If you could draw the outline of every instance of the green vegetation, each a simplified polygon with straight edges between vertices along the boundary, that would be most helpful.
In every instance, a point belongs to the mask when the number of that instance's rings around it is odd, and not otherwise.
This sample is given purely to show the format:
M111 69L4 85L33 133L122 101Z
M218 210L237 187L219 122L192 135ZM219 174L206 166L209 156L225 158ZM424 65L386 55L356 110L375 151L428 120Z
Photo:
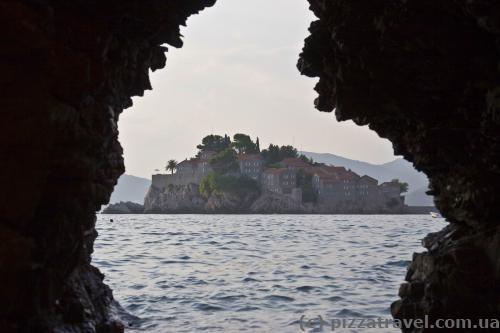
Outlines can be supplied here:
M249 135L238 133L233 136L233 141L231 145L238 153L239 154L244 154L242 153L251 154L259 153L260 151L259 142L258 144L258 139L257 137L257 142L254 143L250 137Z
M239 171L238 154L261 154L265 161L266 167L277 168L282 168L280 162L284 159L289 157L294 158L298 157L308 164L314 163L304 155L299 155L297 149L289 145L281 146L270 144L268 148L261 152L259 138L254 142L250 136L242 133L238 133L234 135L232 140L226 135L223 136L211 134L204 137L201 144L197 146L200 152L209 151L213 151L217 154L211 158L209 162L213 172L204 177L199 185L200 193L205 197L209 197L212 193L220 194L224 192L242 195L253 191L260 192L260 185L257 181L245 176L239 175ZM302 188L303 194L304 202L315 202L317 198L312 187L312 176L302 173L299 180L299 187Z
M297 187L301 188L302 192L302 202L306 203L310 202L311 203L316 203L318 199L318 195L317 194L313 188L312 183L312 175L304 172L304 170L300 169L297 173Z
M404 193L408 192L409 186L409 184L405 182L401 182L399 179L392 179L391 182L396 183L398 183L400 188L400 193Z
M261 154L265 161L266 166L270 167L281 161L286 158L299 158L307 164L314 165L314 161L303 154L299 155L297 149L290 145L282 146L281 147L277 145L270 144L267 149L262 150Z
M226 134L224 137L217 135L209 135L202 139L202 144L197 146L200 151L215 151L216 155L211 158L209 162L214 171L203 178L200 185L200 192L204 197L208 197L213 193L220 194L224 192L229 193L233 193L239 195L243 195L252 191L260 192L260 187L258 182L248 177L239 175L238 154L252 154L260 152L260 145L258 137L255 143L249 135L238 133L233 136L233 142Z
M273 163L266 166L269 168L275 169L278 168L282 168L282 166L279 162L275 162L277 163Z
M233 193L239 195L243 195L247 193L252 191L259 192L259 186L257 182L250 178L244 176L228 175L221 175L213 172L208 175L204 177L200 185L200 192L203 196L208 198L212 194Z
M239 166L238 165L236 152L231 148L227 148L220 152L212 158L211 158L209 162L212 167L217 174L224 174L238 171Z
M262 150L261 154L265 161L266 165L270 165L279 162L285 158L292 157L298 157L297 149L289 145L280 147L277 145L270 144L267 149Z
M174 170L176 169L177 165L178 164L176 160L172 159L167 162L166 171L169 171L170 170L173 175Z
M223 137L219 135L215 135L211 134L206 136L202 139L202 144L198 145L197 148L201 151L211 151L220 152L224 150L229 147L231 143L231 139L226 135Z
M313 165L319 165L319 163L315 163L312 158L308 158L308 157L302 154L299 157L302 161L308 164Z

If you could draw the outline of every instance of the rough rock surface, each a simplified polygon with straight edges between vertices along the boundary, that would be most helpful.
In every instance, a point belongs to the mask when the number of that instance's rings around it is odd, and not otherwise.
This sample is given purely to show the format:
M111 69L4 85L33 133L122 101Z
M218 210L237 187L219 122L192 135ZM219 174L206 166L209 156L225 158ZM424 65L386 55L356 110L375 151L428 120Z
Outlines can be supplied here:
M225 192L220 194L212 193L208 199L205 205L205 211L209 212L218 213L248 213L251 205L259 196L258 192L251 191L245 194L241 194L227 193Z
M126 202L120 201L120 202L108 205L105 209L102 210L102 214L142 214L144 211L144 206L140 204L133 202L128 201Z
M500 317L500 232L499 228L500 208L500 63L500 2L493 0L445 0L439 1L415 0L371 1L349 0L309 0L311 9L319 19L312 24L297 66L302 74L320 79L315 89L320 94L314 103L319 110L329 112L334 110L338 120L351 119L359 125L367 125L381 136L392 141L395 152L402 155L428 176L437 207L451 224L442 232L428 237L424 243L429 252L415 254L400 294L401 299L393 304L392 313L397 318L421 318L427 314L432 319L443 317ZM420 331L414 327L407 332Z
M401 200L392 205L383 202L363 203L358 205L354 204L347 204L335 206L327 205L320 205L309 203L304 204L293 199L289 196L275 193L260 193L253 191L242 193L212 193L207 199L200 194L198 185L190 184L186 186L170 186L164 189L158 189L152 184L145 197L144 210L137 213L205 213L248 214L253 213L266 214L287 214L291 213L314 214L398 214L411 213L408 206L404 205ZM109 205L113 210L117 209L126 213L129 208L121 206Z
M265 193L252 203L250 208L250 212L255 213L272 213L270 214L279 213L312 213L312 207L303 204L295 200L288 196L285 196L273 193Z
M163 189L159 189L152 185L146 195L144 203L144 212L147 213L248 213L250 205L258 197L258 193L251 192L243 196L230 193L212 194L207 198L203 197L199 191L199 186L195 184L190 184L186 186L173 186Z
M179 29L188 16L212 4L215 0L190 0L176 1L162 0L128 1L0 0L0 26L2 34L2 47L0 53L0 83L2 88L0 132L0 185L2 189L0 211L0 331L5 332L122 332L124 327L114 319L112 292L102 283L103 275L89 263L95 237L95 212L108 202L117 179L124 170L121 147L118 141L117 121L122 110L132 105L131 97L151 88L148 77L149 71L165 67L164 42L179 48L182 44Z
M159 189L152 185L149 189L145 197L144 206L144 213L192 213L203 212L206 201L199 193L198 185L194 184L191 184L186 186L172 186L163 190Z

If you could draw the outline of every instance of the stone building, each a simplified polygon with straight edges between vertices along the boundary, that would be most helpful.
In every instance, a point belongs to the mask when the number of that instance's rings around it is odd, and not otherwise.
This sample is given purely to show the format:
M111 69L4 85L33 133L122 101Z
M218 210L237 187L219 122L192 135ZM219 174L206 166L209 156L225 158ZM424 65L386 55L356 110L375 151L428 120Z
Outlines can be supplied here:
M362 175L359 179L356 185L356 195L359 201L371 201L373 202L377 200L380 194L380 190L378 186L378 180L375 179L367 175Z
M198 159L196 158L186 159L179 163L177 165L175 173L171 174L160 174L152 175L152 185L159 189L165 188L171 185L176 186L183 186L191 184L200 184L204 176L205 176L213 170L208 161L215 155L215 152L209 151L200 152Z
M262 184L263 190L276 193L285 194L290 194L292 189L296 187L296 171L291 169L285 168L268 168L263 172L262 179Z
M200 160L209 162L208 161L217 154L215 151L208 150L206 151L201 151L198 156Z
M264 164L264 160L260 154L239 154L238 157L238 161L240 173L249 177L255 180L259 180L263 171Z
M301 169L306 168L311 166L305 162L301 159L300 158L296 158L290 157L291 158L286 158L281 161L280 163L283 167L290 168Z
M302 202L302 193L301 189L297 187L297 170L292 168L269 168L263 171L261 179L262 190L278 194L286 195L298 202Z
M391 181L382 183L379 187L381 195L387 200L396 203L404 203L404 196L401 196L401 188L399 183L395 180Z
M367 175L360 176L353 172L342 167L326 166L317 166L304 169L308 173L313 174L312 182L313 188L318 195L319 204L335 206L343 204L352 204L369 206L380 205L384 205L392 201L392 204L402 205L404 202L404 197L402 197L400 187L398 182L390 182L379 185L377 180Z
M357 198L357 189L358 181L360 177L352 171L348 171L342 167L335 167L325 166L315 168L312 182L318 196L318 202L321 204L335 205L341 202L356 202Z

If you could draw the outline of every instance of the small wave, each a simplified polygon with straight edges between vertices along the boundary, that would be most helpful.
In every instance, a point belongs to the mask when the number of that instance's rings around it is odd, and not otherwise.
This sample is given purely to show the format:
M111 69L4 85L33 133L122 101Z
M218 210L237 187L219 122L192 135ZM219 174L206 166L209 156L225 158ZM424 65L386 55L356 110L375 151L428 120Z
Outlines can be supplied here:
M336 313L336 315L341 317L356 318L361 318L365 317L362 313L352 310L346 309L342 309Z
M208 283L204 281L204 280L193 277L190 277L186 279L188 281L187 285L205 285Z
M207 325L209 326L201 326L196 328L196 331L203 331L214 332L223 330L223 327L219 326L213 326Z
M174 285L173 287L179 289L183 289L187 288L183 285L182 285L176 284L178 285Z
M236 310L238 312L245 312L258 310L260 309L259 307L251 306L245 306Z
M248 320L246 319L234 317L232 318L227 318L223 321L233 322L232 321L240 322L245 323L243 322L248 322Z
M412 262L405 260L400 260L398 261L391 261L386 263L385 265L392 266L402 267L406 267Z
M135 290L140 290L145 288L147 286L143 284L134 284L130 286L132 287L131 288Z
M197 303L193 305L196 309L203 311L211 312L218 311L223 311L224 309L222 307L205 303Z
M318 289L318 287L311 286L305 285L306 286L302 286L295 288L295 289L302 292L309 292L315 289Z
M238 295L234 295L220 296L216 296L212 298L214 299L231 302L234 301L244 298L247 296L240 294Z
M197 261L177 260L162 260L161 263L164 264L199 264L212 266L214 265L209 263ZM183 259L182 257L181 259Z
M280 295L270 295L263 298L272 301L289 302L293 302L295 299L291 297Z
M332 302L337 302L343 300L344 300L344 298L339 296L332 296L324 299Z

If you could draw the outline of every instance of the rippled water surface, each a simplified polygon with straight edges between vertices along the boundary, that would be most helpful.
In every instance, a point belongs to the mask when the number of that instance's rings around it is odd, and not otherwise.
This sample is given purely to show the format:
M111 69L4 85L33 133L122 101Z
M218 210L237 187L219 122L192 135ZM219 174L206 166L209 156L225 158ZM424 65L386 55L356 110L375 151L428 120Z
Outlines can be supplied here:
M113 288L115 297L127 311L139 318L130 320L130 331L164 332L300 332L299 318L316 318L320 314L325 320L344 318L390 317L389 304L397 298L398 285L402 282L413 252L422 250L419 242L427 233L441 229L445 223L424 215L375 216L349 215L99 215L97 224L99 236L96 241L93 263L106 274L106 282ZM381 332L398 332L394 329L377 329Z

